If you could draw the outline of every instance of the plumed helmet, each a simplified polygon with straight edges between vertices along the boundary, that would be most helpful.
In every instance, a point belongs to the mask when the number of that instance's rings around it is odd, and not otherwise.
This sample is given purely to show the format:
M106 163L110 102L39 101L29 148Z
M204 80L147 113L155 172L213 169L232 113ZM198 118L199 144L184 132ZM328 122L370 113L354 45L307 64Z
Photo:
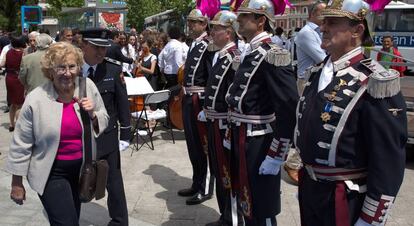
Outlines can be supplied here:
M369 4L362 0L330 0L327 6L323 11L322 9L321 16L324 17L346 17L352 20L361 21L363 21L368 13L370 8Z
M226 10L221 10L223 11L219 11L210 22L211 25L220 25L226 27L232 27L234 31L237 31L238 29L238 25L237 18L236 14L230 11Z
M373 46L373 41L369 31L367 20L371 11L374 12L378 12L382 11L385 7L387 3L381 0L376 2L375 0L366 0L370 3L368 3L363 0L330 0L325 9L321 11L321 16L325 18L328 17L338 17L347 18L351 20L363 22L365 28L364 33L363 42L363 46Z
M252 13L264 15L270 20L272 24L276 21L275 20L274 14L275 10L273 2L270 0L244 0L241 5L238 9L238 13Z
M208 21L208 17L202 13L203 12L199 9L192 9L187 18L187 20L199 21L203 22L206 21L206 22Z

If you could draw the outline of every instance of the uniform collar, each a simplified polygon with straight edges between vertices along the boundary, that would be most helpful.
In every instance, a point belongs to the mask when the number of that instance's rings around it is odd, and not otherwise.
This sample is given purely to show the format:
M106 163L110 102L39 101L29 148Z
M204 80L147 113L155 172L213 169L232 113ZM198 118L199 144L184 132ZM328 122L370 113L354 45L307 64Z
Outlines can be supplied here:
M263 42L268 39L270 40L271 35L266 32L263 32L259 34L252 39L249 44L250 44L251 48L252 51L259 47L262 43Z
M221 58L227 54L230 50L235 48L236 46L237 45L233 42L231 42L229 43L220 50L219 53L218 52L220 58Z
M339 59L337 61L333 62L333 66L334 72L336 72L345 68L349 66L354 63L353 60L354 58L358 56L363 55L362 48L360 47L358 47L350 51L344 55Z
M88 71L90 67L91 67L95 70L93 71L96 72L97 64L96 65L90 66L90 65L85 62L83 66L82 67L82 72L84 77L88 77L89 72Z
M196 43L199 43L206 38L204 37L207 37L207 32L204 32L204 33L199 36L199 37L194 40Z
M313 30L317 29L318 28L320 27L316 24L312 22L308 21L306 25L307 25Z

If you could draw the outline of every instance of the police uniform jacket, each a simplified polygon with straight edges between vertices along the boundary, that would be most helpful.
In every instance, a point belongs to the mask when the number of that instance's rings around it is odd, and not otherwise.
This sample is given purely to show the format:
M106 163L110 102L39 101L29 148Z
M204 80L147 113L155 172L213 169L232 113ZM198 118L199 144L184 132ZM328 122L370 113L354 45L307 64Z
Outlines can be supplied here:
M388 210L395 198L403 179L405 160L405 144L407 139L406 108L404 100L399 89L399 80L397 71L386 70L376 62L363 56L360 48L333 62L333 77L331 83L324 89L318 92L318 85L324 65L329 57L322 63L307 70L309 78L297 109L297 127L295 131L296 145L306 168L314 170L309 174L319 180L348 180L366 178L366 195L360 217L370 224L382 224L388 215ZM360 186L360 193L365 192L364 186Z
M110 119L107 128L102 135L98 138L97 147L99 157L114 151L119 151L118 128L118 121L121 128L120 135L120 139L123 140L129 141L130 137L130 116L129 103L126 90L120 78L120 74L122 73L122 68L118 62L108 58L106 60L97 66L95 74L93 78L91 78L95 83L101 95Z

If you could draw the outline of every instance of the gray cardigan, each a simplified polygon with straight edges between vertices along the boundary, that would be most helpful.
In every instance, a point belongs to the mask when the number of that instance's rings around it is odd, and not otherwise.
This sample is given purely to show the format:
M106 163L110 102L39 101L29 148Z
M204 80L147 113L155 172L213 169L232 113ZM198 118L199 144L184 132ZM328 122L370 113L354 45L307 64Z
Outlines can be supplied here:
M35 191L40 195L42 195L57 153L60 140L61 124L63 107L62 103L57 102L58 95L51 81L35 89L27 96L20 113L15 129L11 143L7 162L6 166L6 170L13 175L26 176L30 186ZM86 85L87 89L87 96L91 98L95 105L95 112L97 117L99 128L99 132L92 132L96 138L104 131L108 124L109 117L107 113L103 102L98 90L92 81L87 79ZM73 106L83 129L79 106L76 102ZM96 148L95 139L92 139L93 158L96 159ZM79 91L78 87L78 79L75 79L75 96L78 96Z

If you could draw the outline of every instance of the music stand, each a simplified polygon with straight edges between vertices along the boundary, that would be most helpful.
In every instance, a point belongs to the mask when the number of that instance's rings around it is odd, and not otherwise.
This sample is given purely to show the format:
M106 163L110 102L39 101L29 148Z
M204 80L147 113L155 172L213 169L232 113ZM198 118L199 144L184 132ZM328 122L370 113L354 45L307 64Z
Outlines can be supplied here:
M146 95L154 93L153 89L145 77L140 77L134 78L128 77L124 77L124 79L126 86L128 96L134 97L141 96L143 97L143 105L144 109L139 113L136 122L135 127L132 132L133 135L131 141L132 141L136 133L137 141L137 143L135 148L137 152L144 144L147 144L151 149L151 146L147 143L145 139L143 137L143 142L139 147L138 138L140 136L138 126L144 112L145 106L146 105L145 101L145 97ZM132 150L131 155L131 157L134 151L135 150Z

